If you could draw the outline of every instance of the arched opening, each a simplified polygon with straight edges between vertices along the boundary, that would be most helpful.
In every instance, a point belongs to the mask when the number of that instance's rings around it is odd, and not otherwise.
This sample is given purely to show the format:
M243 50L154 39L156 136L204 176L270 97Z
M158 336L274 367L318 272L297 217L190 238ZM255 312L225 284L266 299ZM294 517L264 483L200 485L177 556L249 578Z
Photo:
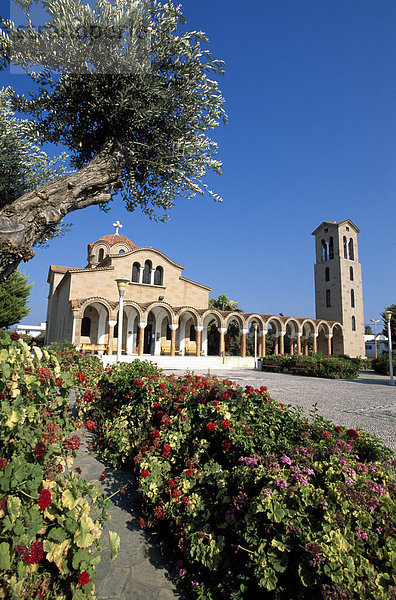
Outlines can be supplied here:
M305 322L302 328L302 354L307 355L312 354L314 350L314 324L308 321L309 322Z
M220 333L217 329L221 326L219 317L214 313L209 313L204 317L202 336L202 351L203 355L220 356Z
M334 259L334 243L332 235L329 240L329 260Z
M228 356L241 356L241 344L240 331L243 327L242 319L237 317L233 315L227 323L227 331L225 335L225 354Z
M344 235L343 240L344 258L347 259L348 259L348 245L346 235L345 237Z
M150 284L151 274L152 264L150 260L146 260L145 263L143 273L143 283L146 284Z
M354 245L353 240L351 237L348 244L349 256L349 258L350 260L354 260Z
M278 319L272 318L268 322L266 340L266 354L274 354L276 355L280 353L280 341L281 323Z
M326 294L326 307L331 307L331 294L330 289L326 289L325 296Z
M355 294L353 288L351 291L351 307L354 308L355 308Z
M344 354L344 346L343 333L342 329L340 325L336 325L333 327L332 350L333 354L341 355Z
M181 315L179 319L178 336L179 350L181 355L196 355L197 351L196 340L196 332L195 327L197 324L197 318L195 314L189 311L184 311Z
M255 356L255 351L257 347L257 357L259 354L260 339L260 335L263 325L257 319L253 319L249 324L246 344L246 352L247 356Z
M352 266L350 266L350 271L349 269L350 277L350 281L354 281L354 271Z
M328 259L327 250L327 246L325 241L323 239L321 242L321 248L322 262L326 262Z
M161 266L157 266L154 276L154 284L157 285L163 285L163 269Z
M325 270L325 280L327 283L330 279L330 271L329 267L326 267Z
M351 322L352 330L352 331L356 331L356 321L355 316L352 316Z
M132 271L132 282L136 282L137 283L139 282L140 272L140 265L138 262L134 262L133 264Z
M328 339L329 331L328 327L322 324L319 326L317 342L317 348L318 352L323 353L321 354L327 355L329 354Z
M98 255L98 262L101 262L103 260L104 256L104 249L102 248L100 248Z
M286 334L284 337L284 353L287 354L293 355L297 353L297 340L298 324L294 321L289 321L286 326Z
M120 249L118 253L120 254L124 254L125 252L125 250L124 249Z
M91 318L86 316L82 318L81 325L81 336L88 337L90 337L91 327Z

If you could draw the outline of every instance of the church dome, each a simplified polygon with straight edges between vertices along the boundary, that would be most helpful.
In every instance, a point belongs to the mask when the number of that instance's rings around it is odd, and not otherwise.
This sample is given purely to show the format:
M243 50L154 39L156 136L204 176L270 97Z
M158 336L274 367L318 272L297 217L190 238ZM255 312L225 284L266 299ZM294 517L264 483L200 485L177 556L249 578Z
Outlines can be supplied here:
M88 267L94 267L100 263L108 254L121 254L129 252L138 248L134 243L125 236L116 233L114 234L109 234L101 236L98 240L93 243L88 244Z

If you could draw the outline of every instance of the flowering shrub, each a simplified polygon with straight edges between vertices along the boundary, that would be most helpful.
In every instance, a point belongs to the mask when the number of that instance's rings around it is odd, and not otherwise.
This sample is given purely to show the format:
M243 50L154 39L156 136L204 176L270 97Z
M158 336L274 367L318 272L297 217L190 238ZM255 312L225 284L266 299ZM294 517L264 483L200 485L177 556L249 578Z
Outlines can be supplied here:
M380 442L365 432L338 427L318 416L308 424L300 411L275 402L263 386L259 391L249 386L243 389L226 380L188 375L180 378L166 377L158 371L134 372L133 365L116 367L101 380L102 400L91 407L97 433L97 445L112 464L134 466L143 500L140 527L171 533L180 552L180 561L176 568L176 578L190 596L207 600L264 598L274 600L356 598L383 600L392 598L392 569L396 556L393 525L395 480L389 465L389 453Z
M29 347L21 339L12 339L6 332L0 332L0 435L3 443L0 452L0 597L13 599L78 600L94 597L95 566L100 559L102 523L108 518L106 510L109 504L96 487L70 471L74 454L80 443L80 437L72 434L75 428L67 398L73 383L71 376L60 369L56 356L44 350L35 349L35 357L31 356ZM110 547L113 557L116 553L118 544L117 535L110 533ZM94 509L95 519L90 516Z
M270 355L263 358L266 363L261 369L265 371L273 371L293 374L307 376L337 379L353 379L358 377L360 368L363 368L361 359L344 356L324 356L320 352L309 356L293 355ZM281 363L280 367L271 368L270 362Z

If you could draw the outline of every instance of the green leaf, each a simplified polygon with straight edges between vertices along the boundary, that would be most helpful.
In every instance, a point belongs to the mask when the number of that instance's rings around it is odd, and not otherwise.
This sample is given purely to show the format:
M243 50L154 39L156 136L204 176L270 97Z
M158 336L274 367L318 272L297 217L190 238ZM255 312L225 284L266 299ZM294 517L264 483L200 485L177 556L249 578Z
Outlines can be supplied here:
M55 541L62 542L66 539L67 536L65 530L59 527L58 527L51 529L48 534L48 539Z
M74 554L72 563L73 569L81 571L81 570L85 570L92 562L91 560L92 556L87 551L83 550L79 550Z
M109 538L110 552L111 560L114 560L118 554L120 546L120 539L119 535L115 532L113 531L109 531Z
M0 570L7 570L10 568L11 564L11 555L10 553L11 549L11 545L7 542L3 542L1 543L0 544Z
M15 496L9 496L7 500L7 510L9 515L12 522L15 522L16 518L21 514L21 499Z

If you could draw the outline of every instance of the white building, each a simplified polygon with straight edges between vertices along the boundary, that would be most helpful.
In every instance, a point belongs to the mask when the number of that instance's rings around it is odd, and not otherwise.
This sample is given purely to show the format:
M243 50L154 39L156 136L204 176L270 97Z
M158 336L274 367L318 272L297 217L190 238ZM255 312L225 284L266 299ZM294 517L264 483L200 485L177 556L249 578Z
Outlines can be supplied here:
M364 339L365 337L365 353L367 358L375 358L376 355L375 350L375 337L373 334L369 335L365 334ZM381 334L377 334L376 338L377 352L377 356L381 356L384 351L388 351L388 338Z
M47 323L43 322L39 325L26 325L18 324L16 327L16 332L21 335L22 334L27 334L33 337L36 337L41 333L46 331L46 324Z

